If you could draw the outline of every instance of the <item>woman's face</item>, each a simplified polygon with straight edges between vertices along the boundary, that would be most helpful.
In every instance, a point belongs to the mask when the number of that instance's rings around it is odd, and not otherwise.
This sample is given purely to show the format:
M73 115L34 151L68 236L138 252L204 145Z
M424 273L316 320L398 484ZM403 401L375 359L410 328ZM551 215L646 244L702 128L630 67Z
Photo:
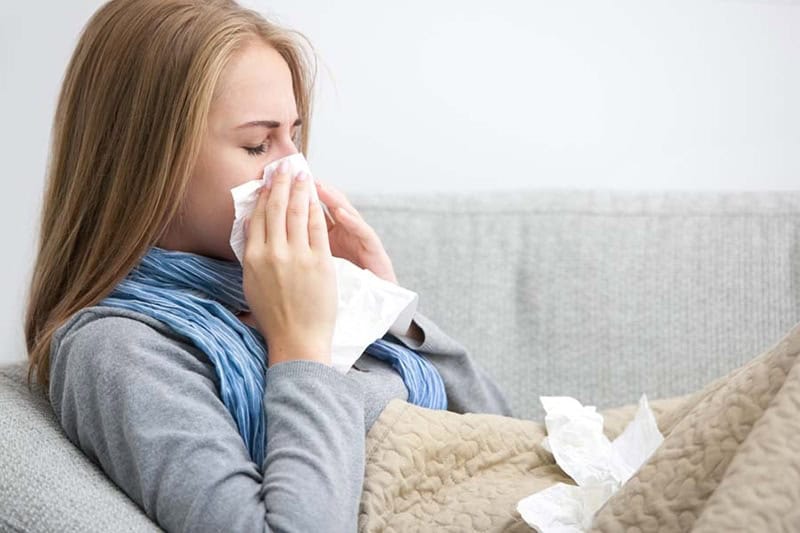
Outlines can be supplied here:
M191 178L183 216L175 221L157 245L163 248L195 253L219 259L237 261L229 242L234 216L234 208L230 189L249 181L262 178L263 167L273 161L298 152L295 142L299 137L299 124L290 71L286 62L278 52L260 41L254 41L234 56L222 75L215 99L209 112L208 125L194 172Z

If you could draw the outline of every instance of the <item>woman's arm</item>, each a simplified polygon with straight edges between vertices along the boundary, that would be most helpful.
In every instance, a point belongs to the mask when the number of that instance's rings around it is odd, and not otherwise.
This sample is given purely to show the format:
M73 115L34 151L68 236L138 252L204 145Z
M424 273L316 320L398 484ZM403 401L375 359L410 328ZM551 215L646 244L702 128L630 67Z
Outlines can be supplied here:
M448 410L459 413L486 413L513 416L511 408L505 396L497 384L477 362L465 347L440 329L431 319L417 311L415 314L407 336L392 336L404 345L424 355L438 370L444 383L448 401ZM415 334L412 329L415 323L420 330Z
M168 531L355 531L363 481L365 453L363 387L324 363L302 360L279 363L267 369L264 401L267 414L267 439L264 465L252 462L232 417L218 396L216 375L202 352L131 318L107 316L91 321L66 335L58 347L51 371L51 395L54 411L67 435L153 520Z

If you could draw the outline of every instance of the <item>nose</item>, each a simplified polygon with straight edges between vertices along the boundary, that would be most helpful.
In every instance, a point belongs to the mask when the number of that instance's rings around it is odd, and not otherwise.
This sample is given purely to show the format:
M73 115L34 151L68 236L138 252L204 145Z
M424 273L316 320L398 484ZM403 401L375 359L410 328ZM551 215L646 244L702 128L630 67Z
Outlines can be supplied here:
M281 137L281 141L276 146L278 154L276 159L282 158L298 153L299 151L292 138L289 134Z
M276 161L295 154L300 153L292 138L288 136L281 136L279 141L274 141L272 148L275 154L265 165L269 165Z
M289 148L280 151L275 159L276 160L298 153L298 151L295 147L291 146L293 147Z

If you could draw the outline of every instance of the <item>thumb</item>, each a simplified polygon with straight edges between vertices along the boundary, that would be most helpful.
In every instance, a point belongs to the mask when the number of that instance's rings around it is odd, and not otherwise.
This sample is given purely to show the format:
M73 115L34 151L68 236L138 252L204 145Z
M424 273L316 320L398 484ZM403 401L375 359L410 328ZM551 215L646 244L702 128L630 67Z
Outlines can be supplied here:
M347 224L351 225L354 220L353 215L347 211L344 207L339 207L335 209L335 213L340 220L346 221Z
M360 219L343 207L339 207L334 210L338 222L339 222L349 231L360 237L364 237L366 234L364 225Z

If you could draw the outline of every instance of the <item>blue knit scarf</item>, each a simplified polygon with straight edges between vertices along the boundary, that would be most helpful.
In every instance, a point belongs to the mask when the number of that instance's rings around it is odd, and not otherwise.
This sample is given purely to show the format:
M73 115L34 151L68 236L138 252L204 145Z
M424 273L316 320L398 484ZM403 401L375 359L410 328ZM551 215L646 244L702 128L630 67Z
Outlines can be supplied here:
M166 324L205 353L213 365L219 380L219 395L235 421L252 459L260 468L263 464L266 439L266 414L263 408L264 388L268 357L267 343L259 331L240 321L234 314L249 310L242 288L242 268L238 261L230 262L192 253L168 250L154 246L106 298L96 305L130 309L150 316ZM408 390L410 403L434 409L447 409L447 400L443 382L436 368L422 356L398 343L377 338L364 352L388 362L401 376Z

